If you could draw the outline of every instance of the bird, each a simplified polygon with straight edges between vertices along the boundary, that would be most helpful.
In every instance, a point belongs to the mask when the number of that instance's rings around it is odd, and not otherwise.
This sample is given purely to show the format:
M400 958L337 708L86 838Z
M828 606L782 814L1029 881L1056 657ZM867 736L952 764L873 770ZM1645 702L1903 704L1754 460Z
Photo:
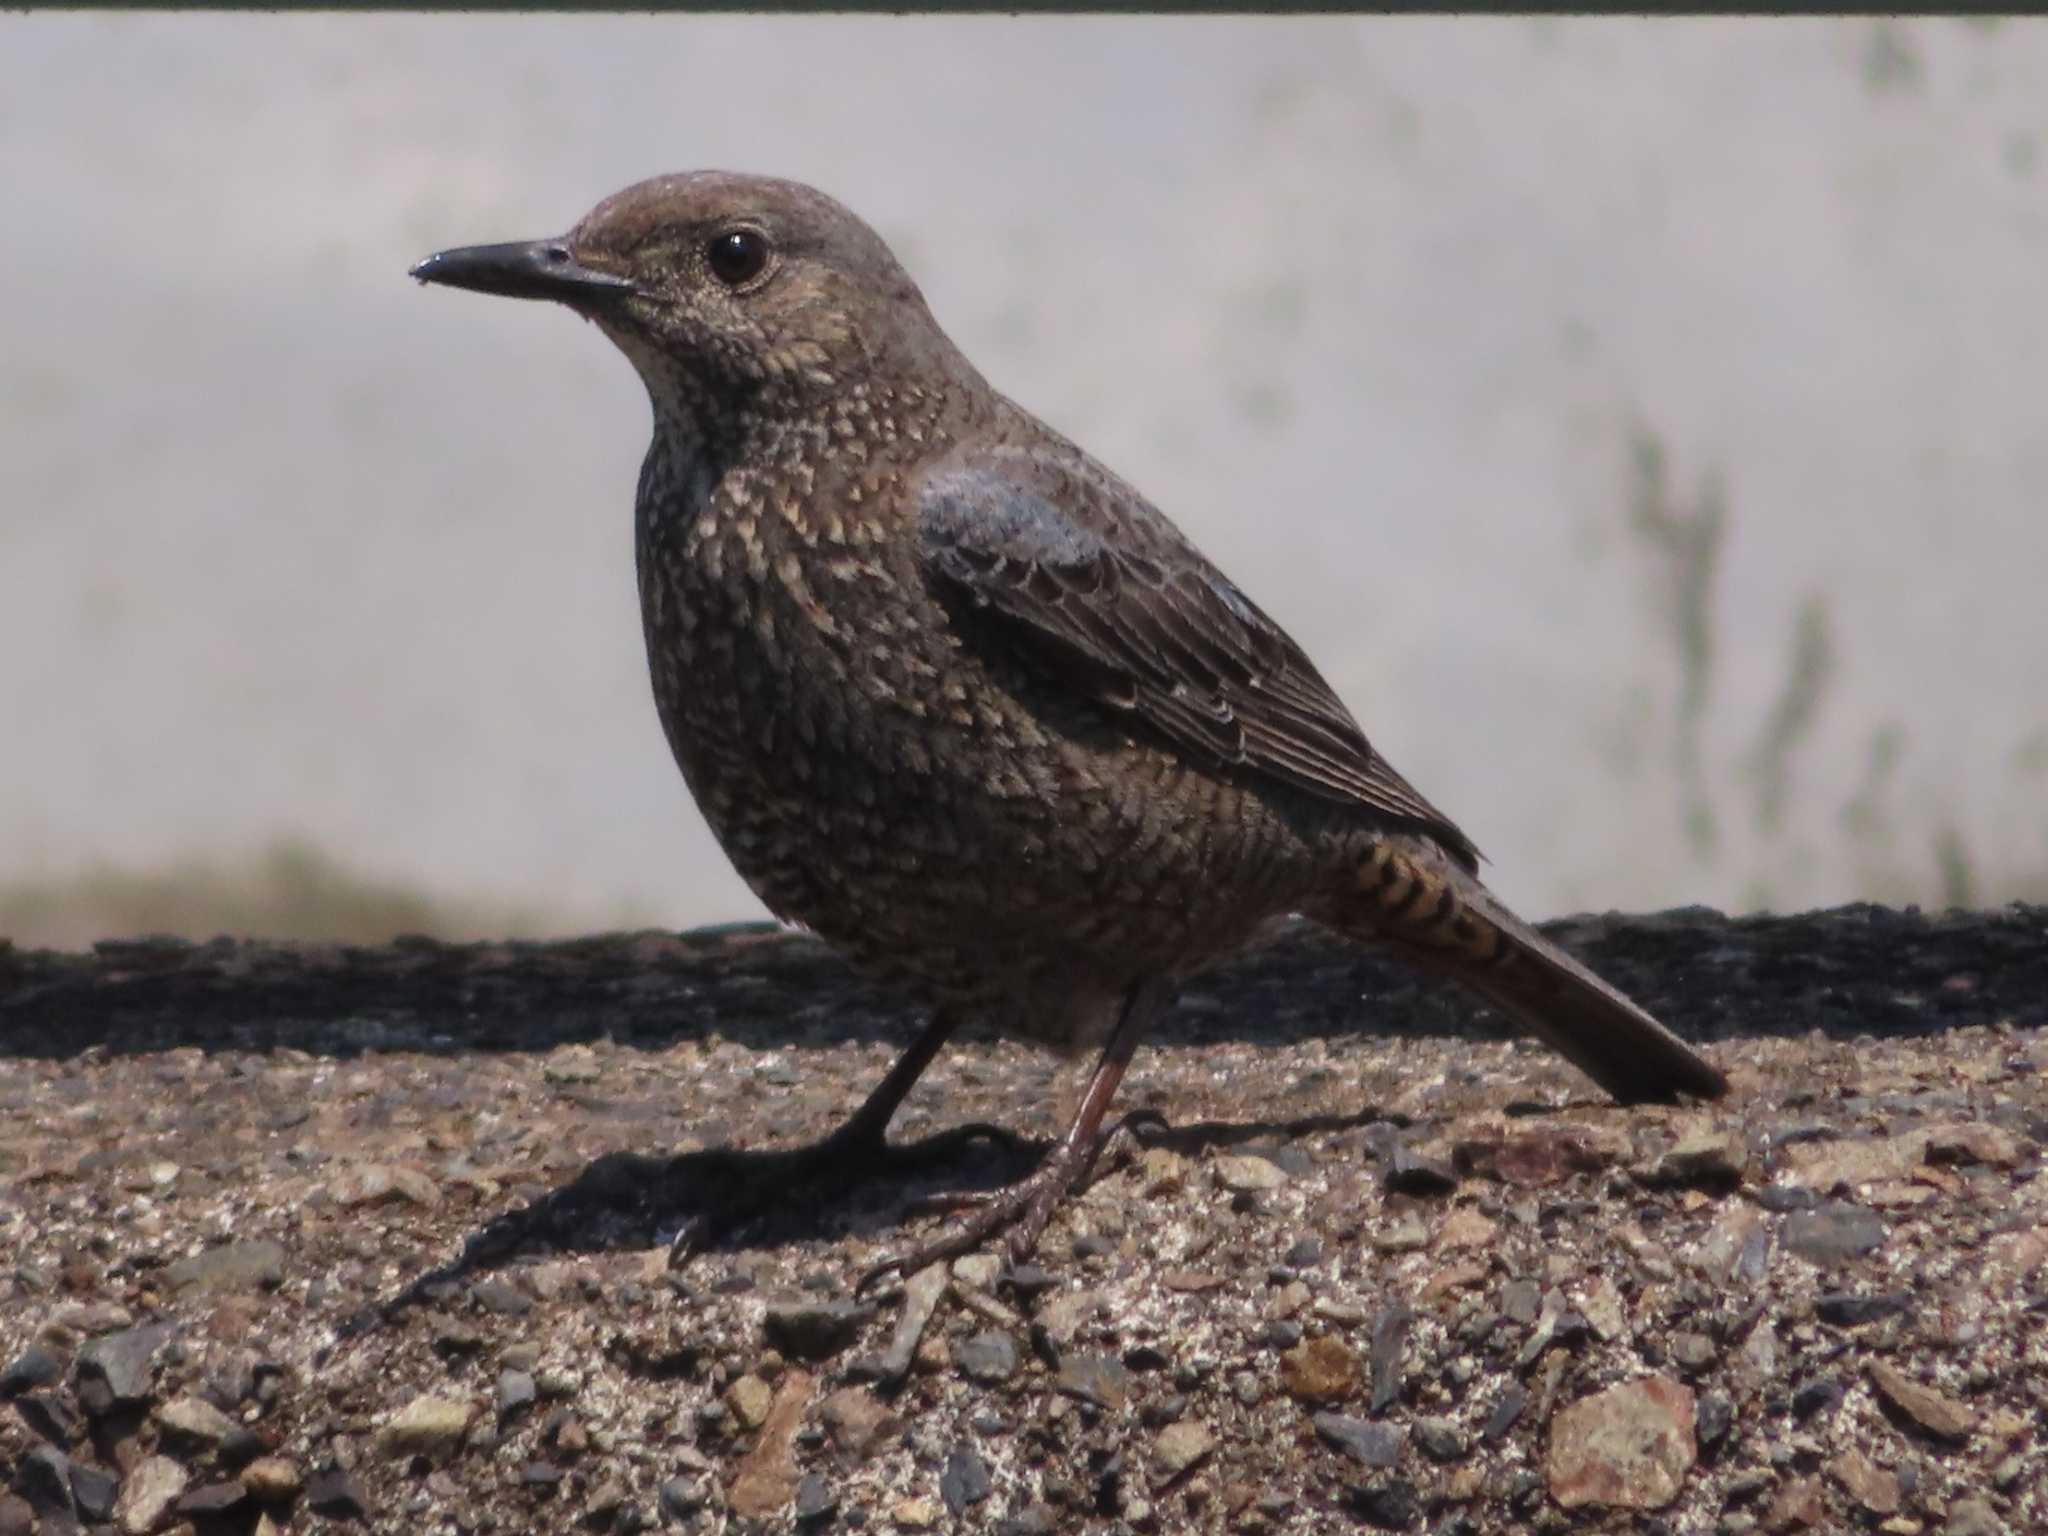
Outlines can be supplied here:
M891 1116L964 1019L1096 1061L1063 1133L1032 1171L1001 1190L957 1195L938 1237L871 1270L907 1272L1000 1239L1020 1263L1104 1149L1109 1108L1136 1047L1186 977L1293 913L1454 980L1562 1054L1620 1102L1720 1097L1725 1075L1658 1020L1512 912L1482 881L1476 844L1386 761L1298 643L1135 488L993 387L942 330L918 286L875 230L835 199L790 179L706 169L645 179L603 200L562 237L444 249L410 269L421 283L557 303L594 323L644 381L654 420L634 505L637 586L652 690L662 729L690 792L735 868L765 905L925 1007L924 1029L851 1117L803 1162L803 1178L828 1184L886 1157Z

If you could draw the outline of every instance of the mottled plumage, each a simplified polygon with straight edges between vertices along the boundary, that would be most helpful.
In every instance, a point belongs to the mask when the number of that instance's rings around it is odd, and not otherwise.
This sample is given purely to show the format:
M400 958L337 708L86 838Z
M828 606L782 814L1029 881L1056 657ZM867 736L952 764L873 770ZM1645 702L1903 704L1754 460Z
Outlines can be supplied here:
M1298 645L1131 487L989 387L937 326L917 289L873 231L821 193L785 181L707 172L645 181L604 202L561 241L448 251L415 269L423 279L567 303L598 323L646 381L656 420L636 499L639 585L653 690L667 737L695 798L738 869L766 903L934 1007L938 1023L862 1112L872 1140L955 1019L976 1012L1048 1044L1107 1044L1097 1080L1067 1140L1013 1206L969 1228L970 1238L1019 1217L1025 1246L1095 1147L1099 1119L1139 1033L1180 976L1240 943L1267 919L1296 909L1465 981L1627 1099L1722 1092L1723 1078L1654 1020L1516 919L1479 883L1474 845L1380 756Z

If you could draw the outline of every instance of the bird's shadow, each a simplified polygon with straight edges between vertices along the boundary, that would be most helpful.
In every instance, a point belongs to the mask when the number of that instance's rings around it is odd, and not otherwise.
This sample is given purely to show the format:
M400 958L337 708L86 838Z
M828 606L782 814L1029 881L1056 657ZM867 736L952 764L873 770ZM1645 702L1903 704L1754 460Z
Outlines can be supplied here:
M529 1255L646 1250L688 1233L689 1258L676 1261L679 1280L691 1259L713 1253L758 1250L897 1229L933 1193L996 1190L1027 1175L1054 1145L1051 1141L967 1127L893 1145L873 1170L853 1182L808 1190L790 1177L831 1144L761 1150L719 1147L666 1156L620 1151L605 1154L541 1197L492 1218L467 1238L459 1254L346 1320L337 1332L337 1344L360 1337L420 1306L454 1300L466 1284ZM1149 1110L1128 1115L1100 1160L1098 1178L1141 1150L1160 1147L1193 1157L1212 1149L1293 1142L1310 1135L1360 1130L1376 1124L1405 1128L1408 1118L1371 1106L1352 1113L1280 1121L1169 1123Z

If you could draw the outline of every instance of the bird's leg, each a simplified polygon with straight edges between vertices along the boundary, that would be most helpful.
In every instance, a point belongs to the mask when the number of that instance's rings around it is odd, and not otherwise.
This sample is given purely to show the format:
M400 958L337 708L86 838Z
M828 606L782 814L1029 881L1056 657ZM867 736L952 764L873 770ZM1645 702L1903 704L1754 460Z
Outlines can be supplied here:
M1063 1137L1029 1176L995 1192L971 1191L936 1196L932 1202L974 1213L946 1234L911 1252L885 1258L864 1274L856 1288L859 1292L886 1273L911 1274L931 1263L950 1260L973 1250L993 1235L1007 1230L1011 1261L1020 1263L1029 1257L1058 1206L1067 1195L1085 1186L1104 1148L1126 1124L1120 1121L1105 1132L1102 1123L1141 1037L1169 996L1166 987L1149 981L1136 985L1127 996L1115 1027L1098 1060L1081 1101Z
M983 1121L957 1126L904 1146L890 1146L885 1130L905 1098L959 1024L956 1015L940 1010L848 1119L817 1143L749 1159L748 1168L701 1205L684 1221L671 1246L670 1265L679 1266L719 1235L760 1212L803 1198L823 1199L844 1191L881 1171L913 1171L945 1160L971 1141L997 1141L1015 1145L1019 1138L1004 1128Z
M933 1014L916 1040L897 1058L881 1081L877 1083L858 1109L819 1145L851 1150L881 1147L886 1129L904 1099L957 1027L957 1018L943 1010Z
M905 1097L958 1026L958 1019L947 1012L936 1013L921 1036L902 1054L861 1105L848 1119L808 1152L831 1167L851 1166L855 1177L880 1165L908 1172L952 1157L961 1147L974 1142L998 1142L1015 1149L1023 1141L1016 1133L992 1122L967 1122L908 1144L890 1145L885 1140L886 1129Z

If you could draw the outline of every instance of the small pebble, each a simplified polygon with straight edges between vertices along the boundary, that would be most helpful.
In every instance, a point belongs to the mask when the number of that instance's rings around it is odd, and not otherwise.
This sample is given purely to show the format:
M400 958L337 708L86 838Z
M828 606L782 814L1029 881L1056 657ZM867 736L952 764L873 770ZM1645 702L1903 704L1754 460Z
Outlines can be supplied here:
M1792 1410L1796 1419L1804 1420L1830 1410L1838 1404L1844 1395L1844 1388L1834 1378L1818 1378L1802 1385L1793 1395Z
M1404 1479L1396 1478L1352 1490L1349 1502L1366 1523L1385 1530L1404 1531L1414 1524L1421 1509L1420 1498L1414 1485Z
M10 1398L57 1380L62 1374L63 1364L55 1355L39 1346L31 1346L0 1371L0 1398Z
M1310 1234L1298 1239L1289 1247L1283 1261L1286 1265L1297 1270L1309 1268L1319 1263L1323 1255L1323 1246L1320 1238Z
M1313 1415L1312 1424L1318 1435L1329 1444L1365 1466L1377 1468L1390 1468L1397 1462L1406 1435L1397 1427L1326 1411Z
M968 1377L985 1385L995 1385L1009 1380L1019 1368L1020 1356L1015 1338L1007 1332L988 1330L976 1334L957 1346L954 1352L955 1362Z
M332 1519L365 1520L370 1512L367 1501L360 1487L349 1473L339 1468L314 1474L307 1482L305 1489L307 1506L315 1513Z
M510 1316L524 1315L532 1309L535 1300L524 1291L507 1280L489 1278L478 1282L470 1288L470 1297L473 1303L485 1311Z
M1448 1164L1437 1159L1426 1157L1404 1146L1394 1152L1385 1181L1388 1191L1424 1198L1449 1194L1457 1188L1457 1177Z
M1000 1284L1028 1302L1043 1293L1056 1287L1060 1282L1041 1267L1033 1264L1013 1266L1003 1272L1000 1278Z
M91 1524L111 1520L119 1489L119 1483L115 1476L105 1470L75 1462L70 1465L70 1483L73 1500L78 1514Z
M1270 1192L1284 1187L1289 1182L1289 1173L1265 1156L1247 1155L1225 1155L1215 1159L1214 1172L1217 1183L1225 1190L1234 1194L1257 1194Z
M798 1483L794 1506L794 1515L798 1525L814 1525L827 1520L837 1511L838 1501L826 1479L813 1472L804 1476Z
M500 1418L510 1418L532 1405L537 1395L537 1388L534 1378L524 1370L504 1369L498 1376L495 1391L496 1408Z
M987 1466L971 1446L964 1443L952 1447L940 1479L940 1495L948 1511L957 1519L969 1508L987 1499L993 1490L993 1482Z
M1208 1426L1196 1420L1181 1420L1165 1426L1155 1439L1153 1449L1154 1481L1161 1484L1175 1480L1206 1456L1215 1444L1215 1436Z
M1443 1418L1427 1417L1416 1420L1411 1431L1414 1441L1423 1454L1440 1463L1448 1464L1463 1460L1470 1450L1464 1435L1454 1422Z
M704 1491L700 1481L692 1478L672 1477L663 1482L658 1491L657 1499L660 1510L671 1521L683 1523L704 1503Z

